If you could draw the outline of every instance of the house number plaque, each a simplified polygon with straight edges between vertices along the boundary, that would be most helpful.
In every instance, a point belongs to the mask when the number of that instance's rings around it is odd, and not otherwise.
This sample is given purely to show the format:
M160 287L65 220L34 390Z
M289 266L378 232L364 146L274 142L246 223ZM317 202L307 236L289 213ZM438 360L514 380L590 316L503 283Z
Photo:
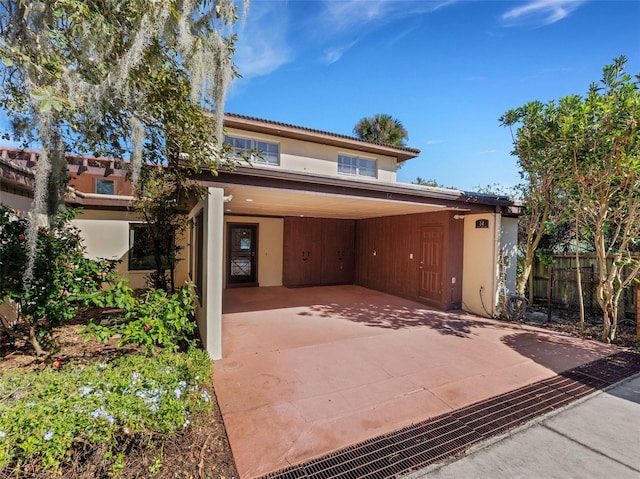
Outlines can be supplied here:
M489 228L489 220L487 219L478 219L480 220L476 220L475 225L476 228Z

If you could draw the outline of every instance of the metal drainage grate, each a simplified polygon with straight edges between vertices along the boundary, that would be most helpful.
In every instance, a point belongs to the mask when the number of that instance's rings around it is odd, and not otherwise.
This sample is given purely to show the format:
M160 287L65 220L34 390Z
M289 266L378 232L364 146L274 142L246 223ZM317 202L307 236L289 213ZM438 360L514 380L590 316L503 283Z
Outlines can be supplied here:
M532 419L640 372L640 353L622 352L567 371L559 375L471 405L457 410L360 443L301 464L268 474L262 479L333 478L388 478L398 476L463 453L475 443L505 432Z

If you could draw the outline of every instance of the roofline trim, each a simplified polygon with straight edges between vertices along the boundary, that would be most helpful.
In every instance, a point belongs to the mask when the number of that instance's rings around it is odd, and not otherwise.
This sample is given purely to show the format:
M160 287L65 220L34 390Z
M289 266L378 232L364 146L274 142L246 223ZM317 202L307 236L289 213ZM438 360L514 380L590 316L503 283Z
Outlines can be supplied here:
M258 186L258 182L264 186L268 183L295 183L308 186L308 191L333 190L338 190L359 196L368 197L374 196L394 200L405 198L428 200L445 203L457 203L451 206L462 208L481 209L485 210L499 208L506 211L516 207L515 203L506 197L483 195L478 195L458 190L450 190L439 188L422 187L406 184L396 184L377 182L355 181L351 178L346 179L315 174L276 170L265 168L238 166L234 171L220 170L217 175L213 175L206 169L196 180L205 183L223 183L228 182Z
M271 134L275 136L304 139L308 141L336 146L343 146L352 149L395 157L401 162L417 157L420 153L419 149L402 146L397 146L379 143L341 134L265 119L232 113L225 113L224 122L225 127L241 129Z

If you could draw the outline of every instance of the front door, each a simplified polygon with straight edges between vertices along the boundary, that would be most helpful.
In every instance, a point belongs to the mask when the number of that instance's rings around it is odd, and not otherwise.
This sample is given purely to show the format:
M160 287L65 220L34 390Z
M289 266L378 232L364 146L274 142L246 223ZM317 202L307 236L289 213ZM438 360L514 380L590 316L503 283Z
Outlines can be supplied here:
M257 224L238 224L230 223L228 226L227 245L227 286L250 285L257 285Z
M421 226L421 237L420 276L420 286L419 295L423 298L438 302L442 301L442 287L443 243L444 239L443 226L439 225Z

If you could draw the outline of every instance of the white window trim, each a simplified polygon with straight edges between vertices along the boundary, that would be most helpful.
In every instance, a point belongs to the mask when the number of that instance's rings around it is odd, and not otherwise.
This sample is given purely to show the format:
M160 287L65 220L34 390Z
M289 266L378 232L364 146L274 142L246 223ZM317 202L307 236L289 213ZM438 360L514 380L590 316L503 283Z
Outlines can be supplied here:
M338 155L337 164L338 174L341 175L360 178L367 179L378 179L378 158L372 157L363 156L358 154L342 152L339 152ZM370 161L374 162L375 168L375 176L365 175L361 175L359 172L360 167L357 167L357 173L352 173L340 172L340 157L346 157Z
M249 141L251 142L250 150L262 151L256 148L256 144L260 142L268 144L277 146L277 163L270 162L266 161L258 156L251 153L250 161L258 165L277 166L281 165L281 143L263 139L257 138L231 134L226 134L225 138L239 139ZM236 148L231 145L234 149Z

